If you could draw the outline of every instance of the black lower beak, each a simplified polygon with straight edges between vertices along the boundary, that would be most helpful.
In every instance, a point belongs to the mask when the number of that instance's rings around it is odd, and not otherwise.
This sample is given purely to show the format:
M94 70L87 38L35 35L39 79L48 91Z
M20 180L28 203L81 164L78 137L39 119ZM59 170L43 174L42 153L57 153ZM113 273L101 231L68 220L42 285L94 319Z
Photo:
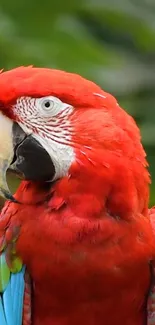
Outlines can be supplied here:
M16 123L14 123L13 128L13 139L14 153L14 157L11 165L9 169L13 171L24 179L34 181L48 181L52 180L55 174L55 169L51 158L48 153L36 139L31 135L27 136L20 126Z

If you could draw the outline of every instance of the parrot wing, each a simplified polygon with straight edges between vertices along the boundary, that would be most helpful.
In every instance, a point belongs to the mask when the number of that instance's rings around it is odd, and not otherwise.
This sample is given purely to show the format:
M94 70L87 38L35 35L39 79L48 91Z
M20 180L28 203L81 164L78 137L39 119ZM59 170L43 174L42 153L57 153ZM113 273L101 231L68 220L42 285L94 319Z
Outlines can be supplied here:
M0 325L31 325L31 302L30 280L27 272L25 268L22 263L21 259L16 255L16 241L18 237L19 233L19 227L10 225L11 216L6 214L2 212L0 218ZM8 203L5 207L5 213L7 207Z
M23 268L22 267L21 271L15 274L14 273L10 273L7 266L6 265L5 257L4 252L1 256L0 261L0 279L1 285L0 306L0 324L3 325L22 325L23 307L24 290L25 286L24 275L25 269Z

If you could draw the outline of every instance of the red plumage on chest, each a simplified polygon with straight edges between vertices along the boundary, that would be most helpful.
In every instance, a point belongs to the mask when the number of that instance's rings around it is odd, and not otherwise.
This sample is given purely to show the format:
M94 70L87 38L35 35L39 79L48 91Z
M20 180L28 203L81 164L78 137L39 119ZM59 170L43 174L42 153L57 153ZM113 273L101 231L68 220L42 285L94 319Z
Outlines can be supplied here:
M26 204L18 205L11 203L4 211L5 220L9 217L9 226L10 232L16 224L21 228L17 242L17 253L22 259L33 279L33 317L34 325L39 325L43 323L47 325L64 325L77 324L86 325L105 324L109 325L118 324L141 325L146 317L146 297L148 293L150 282L150 274L149 259L152 255L153 245L151 234L152 230L148 219L141 216L130 221L122 220L111 215L98 203L97 211L101 213L97 219L90 219L79 217L77 213L79 206L69 204L65 197L61 197L58 185L48 199L46 189L40 190L40 196L36 195L36 205L29 203L38 191L38 187L27 183L22 183L16 196L20 193L20 198ZM89 207L94 205L92 196ZM89 200L90 192L84 197Z

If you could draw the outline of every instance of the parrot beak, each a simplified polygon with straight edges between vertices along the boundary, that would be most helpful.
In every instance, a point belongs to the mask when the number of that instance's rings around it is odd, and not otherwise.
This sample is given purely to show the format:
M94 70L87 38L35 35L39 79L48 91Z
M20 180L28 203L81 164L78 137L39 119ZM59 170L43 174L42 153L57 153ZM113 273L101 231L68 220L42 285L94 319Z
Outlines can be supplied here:
M0 194L3 198L8 199L15 202L15 198L11 194L6 181L6 172L10 165L14 155L13 145L12 136L12 130L13 122L9 119L0 113Z
M52 180L55 173L55 168L50 156L40 143L34 138L33 134L26 134L18 123L15 122L5 116L0 112L0 196L8 200L12 201L16 203L21 203L14 198L11 193L8 187L6 179L6 174L7 170L15 174L21 178L31 181L47 182Z

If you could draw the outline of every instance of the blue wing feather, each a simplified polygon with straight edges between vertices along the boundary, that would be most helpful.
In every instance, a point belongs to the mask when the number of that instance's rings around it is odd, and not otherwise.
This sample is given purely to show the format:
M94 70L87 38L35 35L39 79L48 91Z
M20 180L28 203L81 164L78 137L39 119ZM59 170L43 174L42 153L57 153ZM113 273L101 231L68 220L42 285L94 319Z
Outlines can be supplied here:
M23 306L24 291L25 283L24 278L25 268L24 266L20 272L16 274L12 274L11 279L11 284L13 300L13 312L16 319L15 324L19 325L22 324Z
M0 325L22 325L23 302L24 294L25 283L24 279L25 267L23 267L21 271L15 274L11 273L9 281L3 293L1 293L0 302Z
M13 308L13 302L11 292L11 285L10 281L9 281L7 286L3 294L2 295L3 306L5 314L6 322L6 324L13 325L14 325Z
M4 311L2 300L1 296L0 298L0 324L3 325L7 325L5 316Z

